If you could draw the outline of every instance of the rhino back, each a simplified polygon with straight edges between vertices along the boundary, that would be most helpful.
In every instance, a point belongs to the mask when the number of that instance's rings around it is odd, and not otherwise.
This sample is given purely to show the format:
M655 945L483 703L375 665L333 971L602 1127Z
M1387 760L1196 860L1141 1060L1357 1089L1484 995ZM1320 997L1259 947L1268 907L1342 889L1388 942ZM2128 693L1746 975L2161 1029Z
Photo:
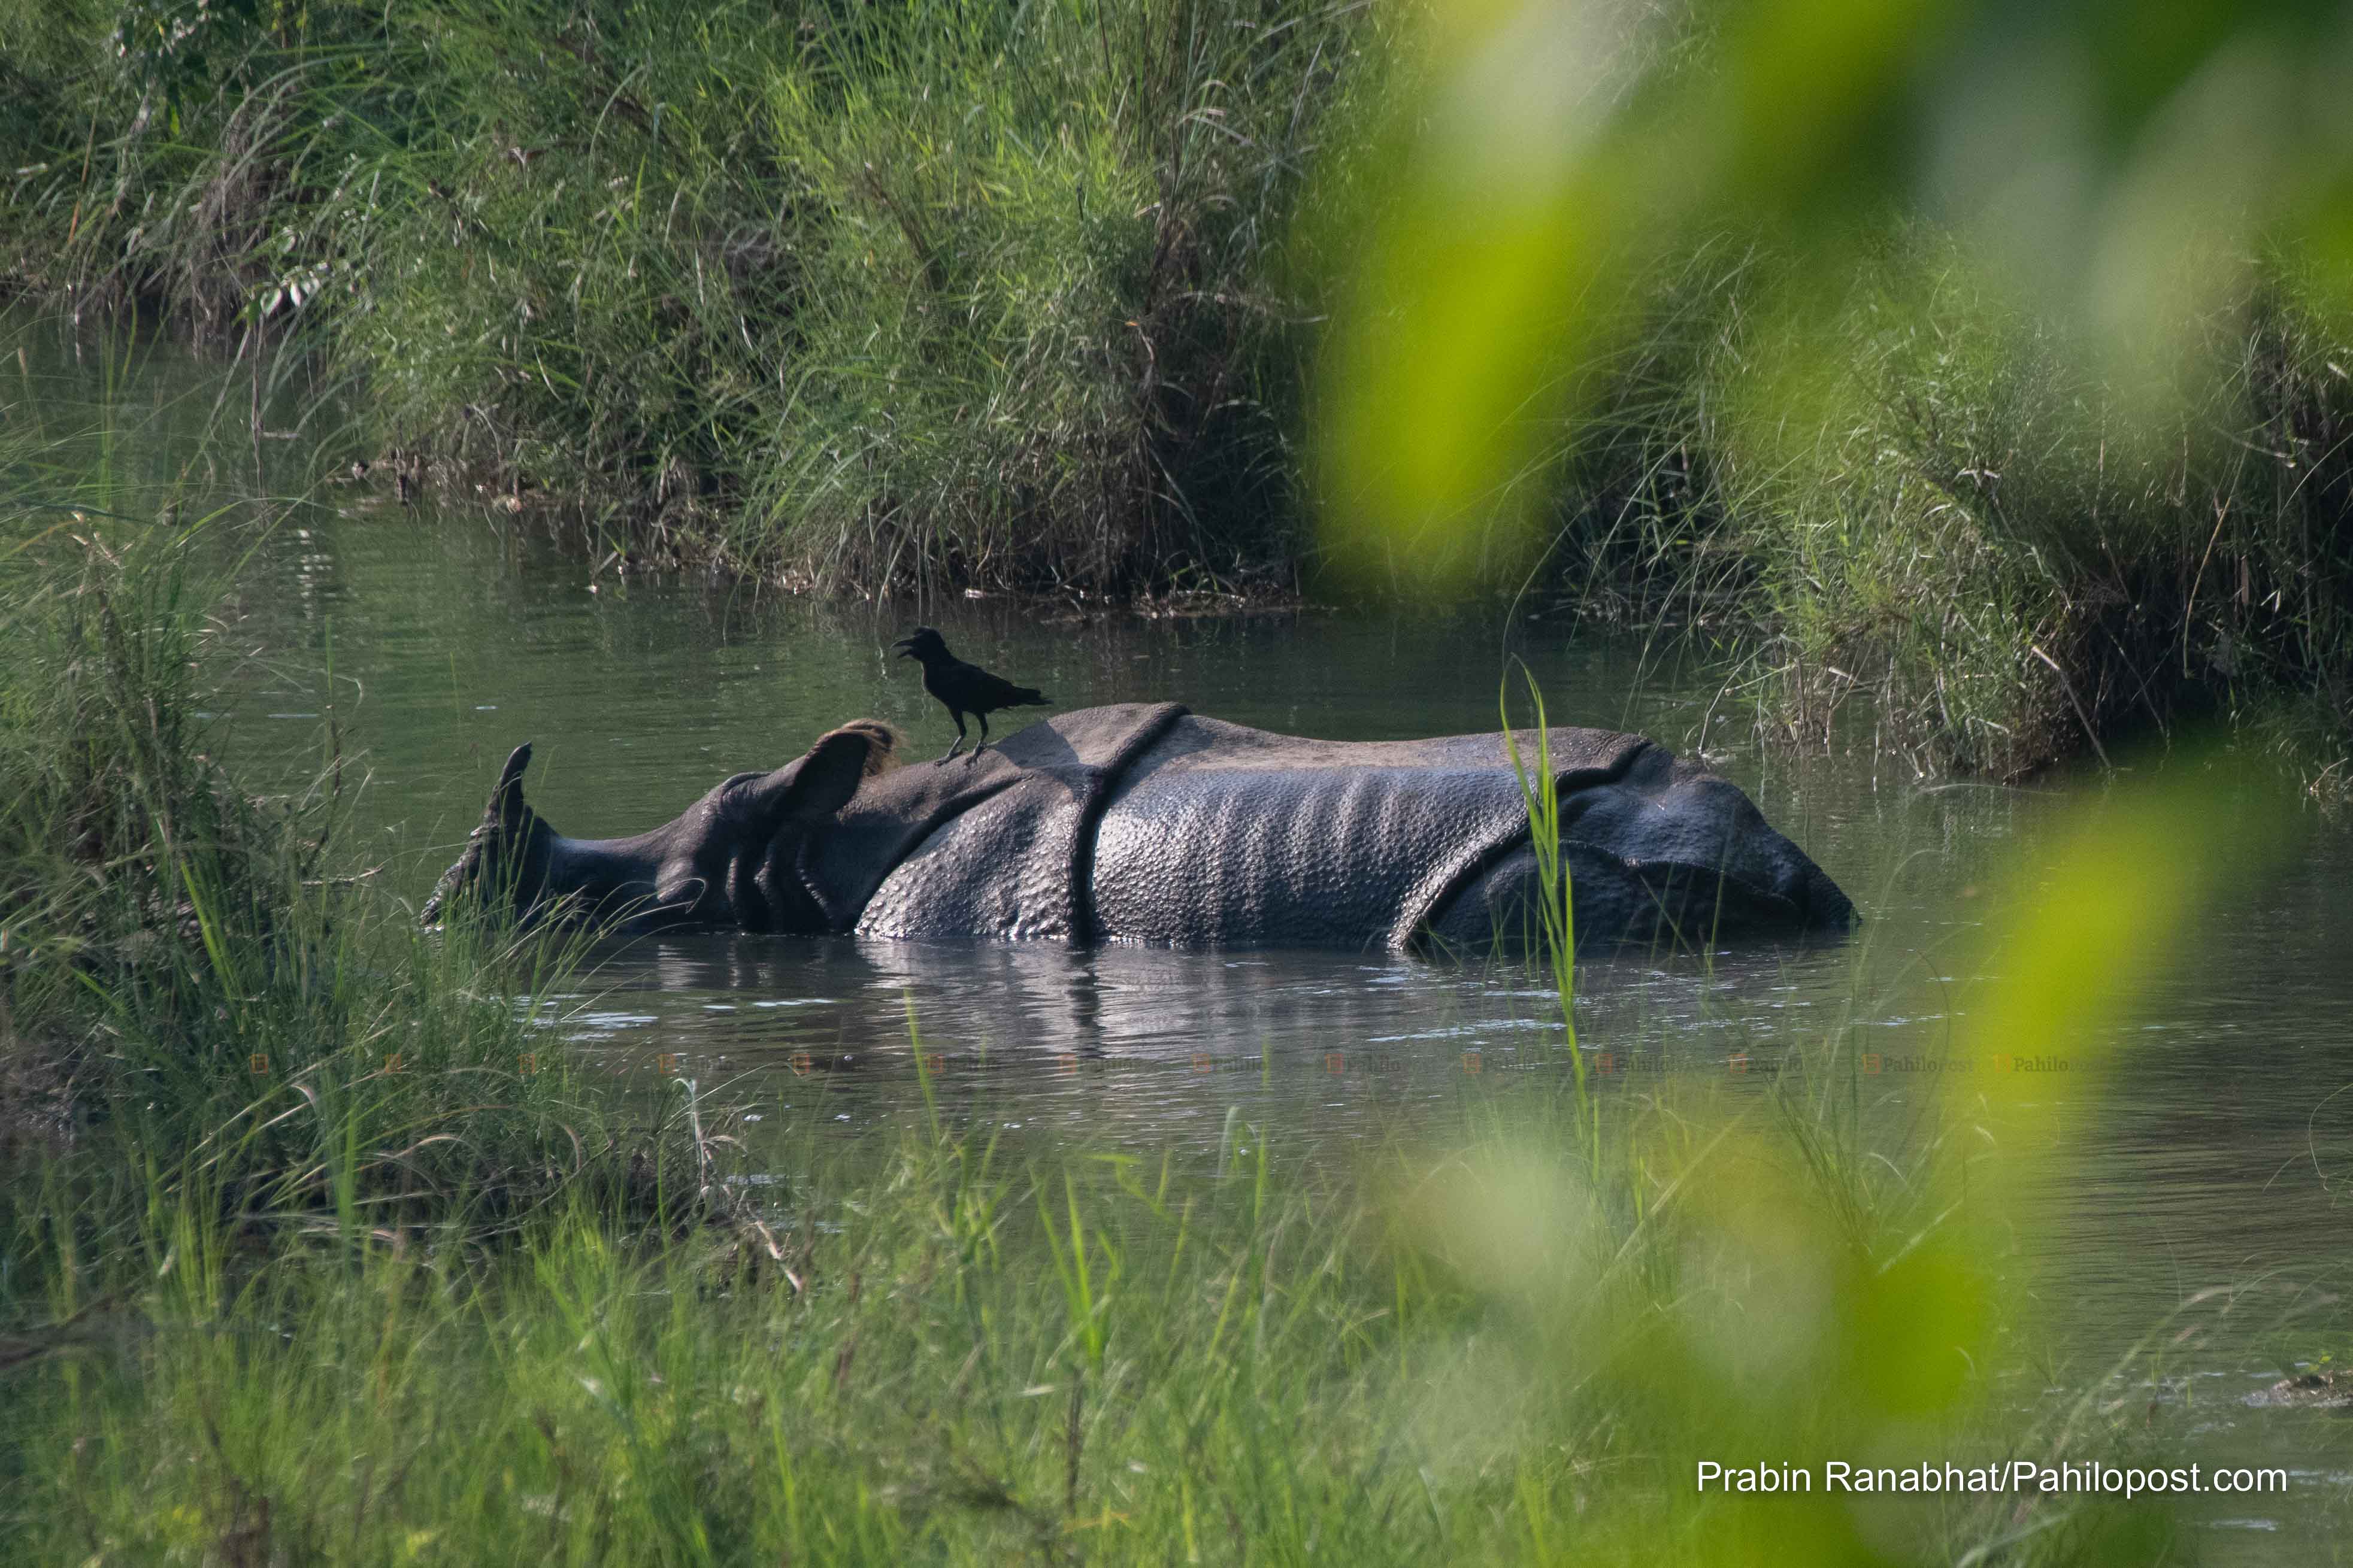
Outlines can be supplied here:
M1527 835L1525 802L1504 736L1495 733L1397 742L1331 742L1279 735L1191 715L1174 723L1127 772L1094 834L1092 883L1095 932L1102 940L1185 945L1276 944L1397 949L1408 946L1427 921ZM1638 736L1559 728L1550 733L1551 762L1564 796L1619 776L1649 744ZM1523 763L1535 765L1538 736L1517 736Z

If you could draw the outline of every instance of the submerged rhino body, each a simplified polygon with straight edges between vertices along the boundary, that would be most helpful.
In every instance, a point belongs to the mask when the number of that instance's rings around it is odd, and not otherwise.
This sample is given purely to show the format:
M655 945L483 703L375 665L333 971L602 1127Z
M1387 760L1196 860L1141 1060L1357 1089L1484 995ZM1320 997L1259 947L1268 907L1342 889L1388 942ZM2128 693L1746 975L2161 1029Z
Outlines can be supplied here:
M1855 917L1849 899L1736 787L1638 736L1575 728L1403 742L1332 742L1275 734L1196 715L1173 703L1081 710L1037 723L967 760L893 768L888 731L867 722L839 729L785 768L727 779L671 823L630 838L585 840L556 834L522 800L528 745L512 754L463 858L445 876L426 916L472 891L528 918L554 913L652 927L696 922L785 932L845 932L911 940L1009 940L1404 949L1423 945L1482 946L1525 931L1539 880L1519 772L1549 756L1579 944L1844 930Z

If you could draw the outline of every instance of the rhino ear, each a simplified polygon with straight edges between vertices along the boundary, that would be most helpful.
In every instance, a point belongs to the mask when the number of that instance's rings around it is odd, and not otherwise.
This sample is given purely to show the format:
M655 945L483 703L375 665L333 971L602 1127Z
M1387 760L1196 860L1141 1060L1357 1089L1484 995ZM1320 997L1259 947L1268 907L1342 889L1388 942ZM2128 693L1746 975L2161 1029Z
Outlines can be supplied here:
M524 825L526 813L522 781L532 757L533 746L528 742L515 748L504 764L485 815L486 825L495 823L508 834L519 832Z
M890 747L887 733L878 739L875 727L852 724L827 734L802 758L749 784L745 801L756 831L772 834L789 820L813 822L830 817L849 803L864 777L873 771L878 750L886 755Z

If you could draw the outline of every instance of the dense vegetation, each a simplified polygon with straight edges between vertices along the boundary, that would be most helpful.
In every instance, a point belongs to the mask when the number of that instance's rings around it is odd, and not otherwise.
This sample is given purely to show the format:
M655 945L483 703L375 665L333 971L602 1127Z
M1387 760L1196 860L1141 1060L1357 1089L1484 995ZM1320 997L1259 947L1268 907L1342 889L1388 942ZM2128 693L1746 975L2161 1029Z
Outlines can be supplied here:
M316 782L291 795L249 795L212 754L197 694L218 674L236 623L189 570L190 538L154 531L108 545L79 510L38 552L11 549L0 637L0 1140L14 1159L62 1155L96 1142L109 1157L52 1166L62 1186L0 1184L0 1225L72 1256L117 1247L158 1192L177 1194L204 1223L258 1227L400 1226L413 1210L478 1209L487 1224L578 1183L639 1203L700 1204L694 1153L664 1121L630 1131L571 1100L572 1078L522 997L563 973L564 948L471 938L434 941L335 841L350 800L334 725Z
M1832 257L1738 205L1674 221L1627 289L1588 290L1610 315L1567 405L1522 407L1505 509L1542 518L1533 536L1461 527L1430 547L1350 542L1345 519L1379 502L1319 490L1311 447L1335 321L1377 335L1379 310L1339 288L1395 193L1398 117L1430 75L1409 5L1121 0L1096 5L535 0L385 5L249 0L7 0L0 5L1 268L14 285L79 310L152 305L256 368L316 353L358 388L368 453L500 505L584 519L592 548L656 563L706 559L834 593L972 584L1089 594L1294 586L1322 561L1332 581L1404 588L1451 550L1475 557L1466 582L1621 618L1696 617L1748 639L1768 727L1818 743L1852 693L1880 692L1876 723L1922 763L2006 774L2217 713L2289 737L2308 774L2343 783L2353 583L2353 331L2339 293L2287 243L2236 238L2227 289L2184 294L2145 333L2163 353L2133 360L2018 280L1979 240L1885 205L1827 221L1872 238ZM1710 7L1631 7L1638 42L1591 93L1672 90L1704 102L1734 74ZM1343 524L1317 546L1318 499Z
M1377 31L1354 5L1275 16L1254 5L1065 6L734 3L211 6L15 5L6 47L22 118L4 132L15 176L7 258L21 281L56 293L159 301L232 351L320 344L366 386L379 439L589 507L640 550L712 552L836 590L923 581L1118 587L1288 564L1301 323L1274 263L1325 122L1345 110Z

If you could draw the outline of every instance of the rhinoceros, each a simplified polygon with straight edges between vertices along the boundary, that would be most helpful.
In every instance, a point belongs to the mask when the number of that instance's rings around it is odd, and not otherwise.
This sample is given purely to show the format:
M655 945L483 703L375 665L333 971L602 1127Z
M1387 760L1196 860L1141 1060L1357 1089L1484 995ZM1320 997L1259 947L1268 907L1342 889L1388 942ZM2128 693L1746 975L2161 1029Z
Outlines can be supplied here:
M1845 930L1856 919L1852 903L1807 855L1772 828L1742 790L1640 736L1577 727L1397 742L1326 742L1261 731L1162 703L1097 707L1045 719L964 760L898 766L890 729L869 720L842 726L783 768L726 778L670 823L630 837L584 840L557 834L523 800L528 743L509 756L480 825L424 910L428 922L465 894L514 915L588 920L632 930L686 924L928 941L973 939L1356 949L1472 948L1527 936L1540 880L1520 771L1549 756L1578 945Z

